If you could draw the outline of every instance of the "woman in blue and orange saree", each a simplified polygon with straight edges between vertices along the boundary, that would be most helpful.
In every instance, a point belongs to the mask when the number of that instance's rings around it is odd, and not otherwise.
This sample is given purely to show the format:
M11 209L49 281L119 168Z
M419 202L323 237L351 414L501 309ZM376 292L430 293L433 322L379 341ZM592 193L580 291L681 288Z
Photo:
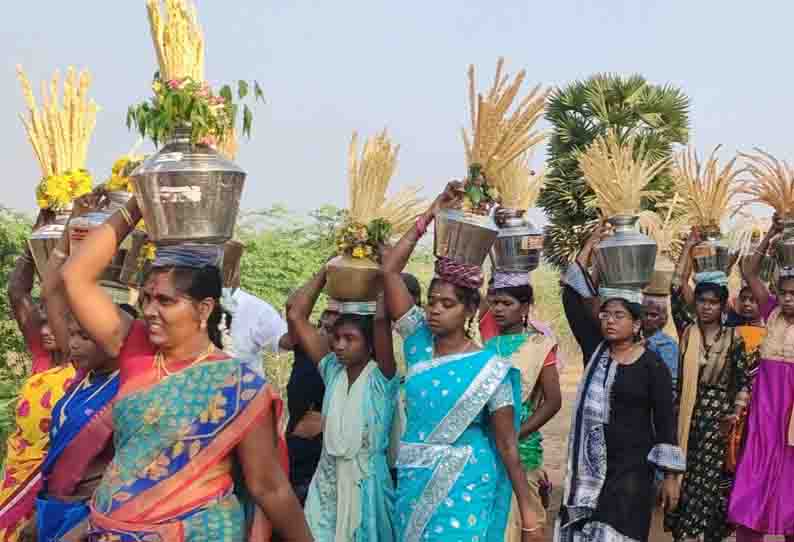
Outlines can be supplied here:
M112 408L115 454L94 494L90 505L89 540L123 542L144 540L176 542L269 540L271 526L284 540L308 542L311 538L299 504L289 485L277 427L282 404L263 377L247 364L222 352L220 331L222 282L219 267L222 247L210 245L179 245L160 248L139 296L143 320L135 320L116 308L97 280L141 215L134 197L124 208L90 233L78 252L70 256L61 273L71 310L81 325L109 356L119 359L120 386Z
M300 347L317 366L326 388L322 409L323 421L323 452L309 488L304 511L316 542L397 542L394 518L394 488L388 464L388 451L399 386L393 356L374 360L373 315L376 303L340 302L340 314L331 327L330 342L308 320L316 301L326 282L325 267L288 300L288 322L291 335Z
M511 493L516 493L522 520L522 540L541 540L542 526L531 511L528 484L520 462L517 444L520 397L520 372L492 349L482 349L466 331L473 322L479 303L478 287L482 284L482 270L438 259L424 312L417 307L400 274L420 238L438 210L459 204L459 186L452 182L429 210L418 218L416 224L384 258L383 267L385 296L388 313L402 337L408 373L405 384L406 406L406 426L397 457L398 485L396 511L400 540L405 542L474 540L492 542L503 540L511 503Z

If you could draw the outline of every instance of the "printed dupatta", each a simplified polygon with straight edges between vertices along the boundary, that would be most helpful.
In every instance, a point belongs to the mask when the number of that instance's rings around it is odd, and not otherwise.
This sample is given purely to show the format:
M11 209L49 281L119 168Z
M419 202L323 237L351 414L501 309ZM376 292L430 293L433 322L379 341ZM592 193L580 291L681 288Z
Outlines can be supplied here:
M151 372L140 374L124 384L114 407L116 454L94 496L91 506L91 524L94 534L111 534L120 542L142 540L184 541L188 521L194 514L223 508L235 491L232 452L251 426L272 408L277 421L281 414L281 402L261 375L236 359L209 359L154 382ZM258 508L254 506L256 517L249 517L252 529L258 530L257 540L265 540L269 530Z

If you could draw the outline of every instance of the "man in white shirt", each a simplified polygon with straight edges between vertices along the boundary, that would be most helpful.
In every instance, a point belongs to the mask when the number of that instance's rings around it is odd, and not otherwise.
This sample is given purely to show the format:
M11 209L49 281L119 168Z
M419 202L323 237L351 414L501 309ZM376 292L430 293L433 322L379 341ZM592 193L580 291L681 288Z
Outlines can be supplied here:
M229 354L237 357L249 364L259 372L263 372L262 356L264 352L279 352L279 340L287 333L287 324L277 311L270 305L257 297L237 288L224 288L223 293L222 306L231 316L231 325L227 331L229 336L228 345L224 348Z

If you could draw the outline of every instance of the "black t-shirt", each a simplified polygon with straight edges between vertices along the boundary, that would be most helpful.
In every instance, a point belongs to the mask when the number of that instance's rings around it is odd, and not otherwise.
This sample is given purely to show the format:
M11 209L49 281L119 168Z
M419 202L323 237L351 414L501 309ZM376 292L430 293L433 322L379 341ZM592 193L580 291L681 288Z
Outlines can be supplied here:
M295 427L309 410L321 411L325 388L323 381L314 362L297 346L294 351L294 363L289 381L287 386L289 421L287 428L287 442L290 460L290 477L293 485L305 484L309 483L316 469L322 450L322 434L313 439L306 439L290 435Z

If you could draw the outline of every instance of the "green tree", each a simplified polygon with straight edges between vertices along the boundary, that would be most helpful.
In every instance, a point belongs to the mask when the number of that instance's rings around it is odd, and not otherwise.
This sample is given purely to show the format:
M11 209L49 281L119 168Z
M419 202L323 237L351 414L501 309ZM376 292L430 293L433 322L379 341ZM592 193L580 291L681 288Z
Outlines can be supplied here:
M584 81L577 81L554 91L548 100L546 118L553 128L548 147L548 174L546 183L540 193L538 204L545 210L550 222L546 232L544 255L555 267L564 268L576 253L584 237L598 217L597 211L585 205L594 194L583 178L574 154L578 150L583 150L597 137L614 128L623 138L633 134L654 160L672 155L673 144L686 144L688 140L689 118L689 99L681 90L670 85L656 85L649 83L640 74L627 77L611 74L598 74ZM672 183L666 170L652 181L653 188L669 195ZM646 202L646 207L653 208L652 202Z

